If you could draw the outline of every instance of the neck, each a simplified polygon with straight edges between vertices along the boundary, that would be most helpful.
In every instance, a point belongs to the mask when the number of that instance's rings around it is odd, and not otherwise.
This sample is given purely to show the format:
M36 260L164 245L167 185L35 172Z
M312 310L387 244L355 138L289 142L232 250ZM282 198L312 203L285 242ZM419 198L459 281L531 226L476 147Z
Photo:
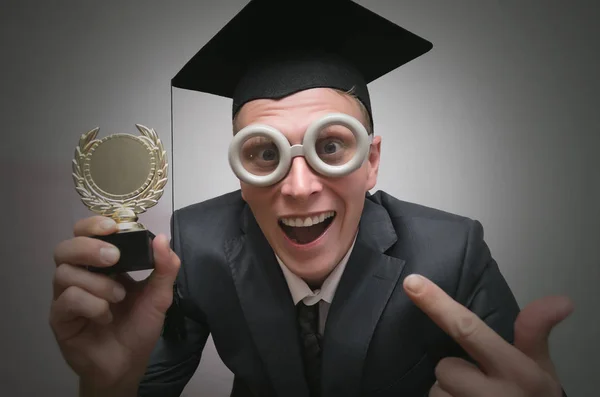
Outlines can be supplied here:
M322 288L324 282L331 273L333 269L331 271L324 276L316 279L302 279L306 282L310 289L314 291L318 289Z
M326 270L326 273L318 275L315 275L315 277L309 278L302 278L307 284L311 290L315 291L314 290L322 288L324 282L329 276L342 262L345 258L350 252L355 243L358 231L357 232L344 253L341 258L338 258L334 264L334 266Z

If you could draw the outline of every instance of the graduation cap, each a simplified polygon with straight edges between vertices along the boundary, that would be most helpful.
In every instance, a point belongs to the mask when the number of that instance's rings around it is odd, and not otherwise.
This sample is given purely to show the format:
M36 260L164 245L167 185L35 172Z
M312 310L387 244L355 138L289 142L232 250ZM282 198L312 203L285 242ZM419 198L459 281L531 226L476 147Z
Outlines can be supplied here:
M350 91L364 104L372 120L371 104L367 84L429 51L432 47L431 43L356 3L350 0L252 0L193 57L172 80L173 87L204 92L233 99L232 112L233 117L244 103L256 99L278 99L306 89L324 87Z

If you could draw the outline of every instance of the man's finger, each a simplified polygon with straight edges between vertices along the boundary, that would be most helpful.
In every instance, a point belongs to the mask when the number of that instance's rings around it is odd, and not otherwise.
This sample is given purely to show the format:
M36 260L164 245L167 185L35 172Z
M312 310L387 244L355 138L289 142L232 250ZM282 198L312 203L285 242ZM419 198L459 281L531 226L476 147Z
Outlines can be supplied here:
M54 330L59 340L60 340L70 335L72 330L68 323L81 318L89 319L101 325L105 325L111 322L113 318L108 301L97 297L78 287L71 286L60 295L58 299L53 301L51 307L50 324Z
M572 302L569 298L562 296L552 296L539 299L526 306L520 313L515 323L515 340L514 344L516 348L538 363L544 370L557 379L556 371L550 356L548 341L551 332L553 328L571 314L574 308Z
M86 236L86 237L98 235L108 235L117 232L118 230L116 222L110 218L103 216L93 216L79 220L75 225L73 233L75 237L82 236Z
M441 388L452 396L469 397L478 397L483 395L488 391L490 380L481 370L474 365L462 359L455 357L446 357L439 362L435 369L435 375L438 383Z
M419 275L411 275L404 280L404 286L410 299L444 331L456 341L479 365L486 374L511 378L514 373L514 368L518 367L520 372L533 373L537 368L534 362L530 360L491 329L476 315L463 306L452 299L440 288L428 279Z
M177 255L171 249L167 237L161 234L153 240L153 248L155 263L155 267L147 280L146 289L148 289L154 298L153 303L161 307L156 307L161 311L166 311L170 305L172 299L173 289L173 285L176 279L180 266L180 261Z
M440 386L439 382L435 382L435 383L429 391L428 397L453 397L452 395L447 392Z
M100 274L95 274L86 270L81 267L67 264L63 264L56 268L53 283L53 294L55 301L67 289L72 286L75 286L90 293L95 296L113 303L117 303L124 299L126 292L125 288L115 280L106 275Z
M80 265L102 267L112 266L117 262L120 256L120 251L113 245L94 238L84 237L75 237L71 239L63 241L56 246L54 253L54 260L57 267L64 263L75 265Z

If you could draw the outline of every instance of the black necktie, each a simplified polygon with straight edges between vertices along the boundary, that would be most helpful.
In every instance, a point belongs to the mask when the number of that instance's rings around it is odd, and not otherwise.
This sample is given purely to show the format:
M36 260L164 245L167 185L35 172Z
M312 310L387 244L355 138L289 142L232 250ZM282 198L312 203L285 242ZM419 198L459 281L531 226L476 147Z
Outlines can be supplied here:
M308 306L301 301L297 306L297 310L301 343L304 362L305 373L310 392L311 397L320 397L321 365L321 337L318 331L318 304Z

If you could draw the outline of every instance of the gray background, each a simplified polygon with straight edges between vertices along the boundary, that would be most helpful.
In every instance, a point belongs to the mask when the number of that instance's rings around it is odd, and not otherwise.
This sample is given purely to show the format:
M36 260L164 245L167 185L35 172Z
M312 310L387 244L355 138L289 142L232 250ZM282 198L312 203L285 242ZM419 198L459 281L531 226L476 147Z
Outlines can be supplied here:
M592 396L600 370L596 360L600 355L597 284L600 279L600 159L600 117L598 112L600 13L594 1L392 1L366 0L359 3L434 42L433 52L371 84L376 133L383 136L381 173L377 189L383 189L404 200L413 201L476 218L484 224L487 242L521 305L549 294L568 294L576 303L576 312L555 329L551 337L552 352L568 396ZM170 149L170 79L188 59L247 2L240 0L158 2L82 1L3 1L0 16L2 142L0 146L3 220L1 311L4 315L1 344L0 396L76 395L76 378L63 362L48 325L54 246L61 240L70 237L74 221L89 215L73 188L70 164L79 135L98 125L101 135L118 132L135 133L135 122L157 129ZM175 208L239 187L226 162L226 150L230 137L230 102L222 98L174 90L175 154L174 164ZM200 367L184 395L226 396L231 388L231 376L209 343ZM170 182L164 200L141 219L153 231L167 233L172 203Z

